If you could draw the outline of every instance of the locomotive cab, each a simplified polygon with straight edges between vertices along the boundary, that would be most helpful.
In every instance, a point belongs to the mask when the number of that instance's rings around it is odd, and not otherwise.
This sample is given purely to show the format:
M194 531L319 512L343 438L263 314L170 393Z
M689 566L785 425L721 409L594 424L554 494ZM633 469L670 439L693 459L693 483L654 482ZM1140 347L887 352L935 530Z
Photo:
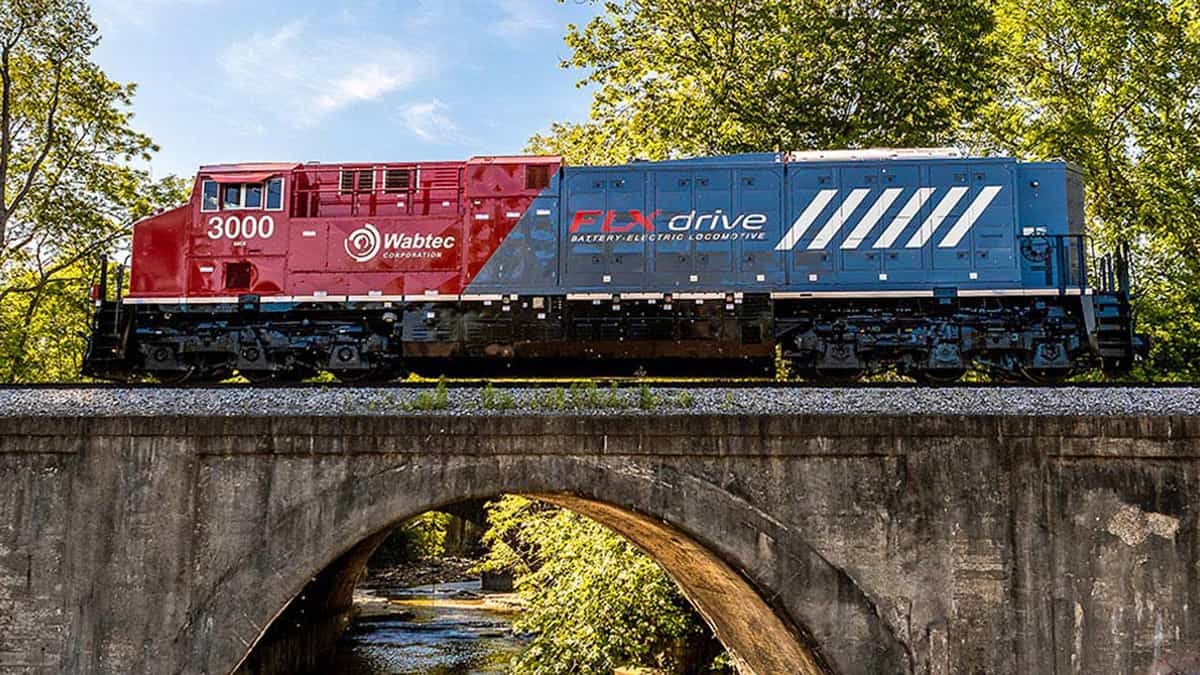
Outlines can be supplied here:
M268 295L281 292L285 285L284 260L288 250L289 219L287 197L289 178L295 164L274 165L241 165L205 167L198 174L192 200L192 219L185 234L186 276L182 295L190 301L205 298L227 298L244 294Z

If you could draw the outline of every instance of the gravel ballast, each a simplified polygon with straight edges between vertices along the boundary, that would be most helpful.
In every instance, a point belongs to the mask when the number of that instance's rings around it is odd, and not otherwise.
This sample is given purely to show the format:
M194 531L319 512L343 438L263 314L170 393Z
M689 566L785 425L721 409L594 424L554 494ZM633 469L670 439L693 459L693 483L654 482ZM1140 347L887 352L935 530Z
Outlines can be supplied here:
M1127 416L1200 415L1200 387L1029 388L1015 387L929 388L925 387L863 388L690 388L654 387L646 391L633 387L613 392L603 386L589 390L550 387L497 389L486 393L481 388L450 388L439 401L436 390L395 387L329 388L258 388L249 386L194 389L164 388L68 388L0 389L0 416L259 416L316 415L320 416L421 414L428 415L647 415L680 414L989 415L1082 415Z

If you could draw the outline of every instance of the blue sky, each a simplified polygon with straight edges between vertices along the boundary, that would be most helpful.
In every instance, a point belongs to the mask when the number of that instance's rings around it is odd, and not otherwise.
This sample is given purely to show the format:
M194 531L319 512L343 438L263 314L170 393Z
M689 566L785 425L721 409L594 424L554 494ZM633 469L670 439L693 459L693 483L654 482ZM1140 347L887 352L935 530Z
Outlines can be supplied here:
M242 161L402 161L452 159L519 152L531 134L548 129L551 122L586 119L590 92L574 87L583 74L557 65L570 52L561 39L568 23L584 24L597 10L590 4L573 0L560 4L552 0L265 1L211 0L92 0L93 14L103 38L94 58L113 80L137 83L135 127L151 136L163 148L150 165L155 178L171 172L189 177L200 164Z

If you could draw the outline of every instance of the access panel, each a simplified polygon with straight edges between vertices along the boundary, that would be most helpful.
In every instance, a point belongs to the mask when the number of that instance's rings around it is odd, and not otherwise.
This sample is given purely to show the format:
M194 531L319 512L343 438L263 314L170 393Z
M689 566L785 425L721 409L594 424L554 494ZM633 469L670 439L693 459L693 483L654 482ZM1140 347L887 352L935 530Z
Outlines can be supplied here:
M836 261L829 251L810 248L818 232L839 209L841 192L836 167L828 166L813 167L794 165L788 167L788 216L784 234L775 248L785 254L788 266L788 283L790 287L800 290L835 281Z
M567 173L564 199L566 204L561 220L566 231L562 236L566 268L564 280L569 287L596 289L640 288L645 281L647 232L654 226L648 222L645 201L645 172L637 169L618 171L583 171Z
M779 167L758 169L750 168L739 169L734 172L736 193L735 212L743 219L735 246L738 256L736 274L742 288L752 289L758 286L765 288L782 285L786 282L784 254L774 249L783 234L782 182L783 170Z

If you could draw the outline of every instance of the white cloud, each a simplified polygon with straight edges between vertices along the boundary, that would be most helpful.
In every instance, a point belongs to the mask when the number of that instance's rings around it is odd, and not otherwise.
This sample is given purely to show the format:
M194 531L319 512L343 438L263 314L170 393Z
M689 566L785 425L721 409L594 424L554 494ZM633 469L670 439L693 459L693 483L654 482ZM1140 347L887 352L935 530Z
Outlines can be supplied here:
M272 32L257 33L228 45L217 58L226 82L260 107L273 110L296 127L311 127L327 116L355 104L376 100L414 84L428 75L431 61L423 52L405 47L388 37L365 35L352 39L321 38L308 34L305 21L293 20Z
M439 99L433 99L429 101L412 103L402 106L399 111L399 119L409 131L422 140L433 142L444 142L461 140L461 135L457 125L446 115L447 107Z
M490 27L490 33L509 39L516 39L523 38L533 33L559 28L549 13L548 0L498 0L497 4L501 12L501 19Z

